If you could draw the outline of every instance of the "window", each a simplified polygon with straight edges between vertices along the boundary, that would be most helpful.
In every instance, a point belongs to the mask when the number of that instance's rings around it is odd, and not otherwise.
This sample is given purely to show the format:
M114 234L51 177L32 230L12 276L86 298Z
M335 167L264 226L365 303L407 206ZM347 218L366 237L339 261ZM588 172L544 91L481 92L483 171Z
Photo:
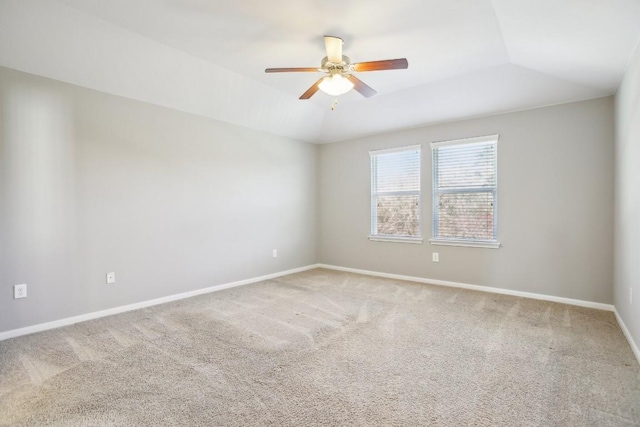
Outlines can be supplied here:
M433 181L433 229L432 244L441 244L498 248L497 233L497 151L498 135L432 143Z
M420 145L404 147L370 152L371 162L371 240L383 240L416 243L421 243L420 208Z

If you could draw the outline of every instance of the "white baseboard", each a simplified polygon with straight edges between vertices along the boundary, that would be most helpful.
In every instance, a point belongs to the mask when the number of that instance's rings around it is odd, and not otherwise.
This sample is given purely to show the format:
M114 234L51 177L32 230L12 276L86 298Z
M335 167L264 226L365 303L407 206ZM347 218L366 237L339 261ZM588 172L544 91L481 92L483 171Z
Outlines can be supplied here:
M312 269L317 268L318 264L312 264L307 266L234 282L214 286L159 298L126 305L103 310L57 320L16 329L3 332L0 332L0 341L16 337L61 327L85 321L143 308L213 292L258 282L275 278Z
M402 275L385 273L324 264L316 265L321 268L367 275L393 279L410 281L435 285L459 288L521 297L562 303L572 305L610 311L614 311L614 305L574 299L520 291L455 282Z
M323 264L317 264L317 268L323 268L327 269L354 273L400 280L466 289L508 295L522 297L555 302L584 307L598 309L608 311L612 311L639 364L640 364L640 350L617 311L614 305L567 298L505 289L432 279L410 276L386 273L331 265Z
M629 343L632 350L639 364L640 364L640 350L634 340L622 319L616 309L614 309L614 313L617 321L619 325L622 330L624 335Z
M214 286L159 298L112 308L48 322L12 330L0 332L0 341L29 334L57 328L85 321L183 299L204 294L258 282L317 268L321 268L400 280L481 291L556 302L585 307L610 311L614 312L616 318L636 357L640 364L640 351L613 305L519 291L454 282L380 272L323 264L313 264L307 266L234 282Z

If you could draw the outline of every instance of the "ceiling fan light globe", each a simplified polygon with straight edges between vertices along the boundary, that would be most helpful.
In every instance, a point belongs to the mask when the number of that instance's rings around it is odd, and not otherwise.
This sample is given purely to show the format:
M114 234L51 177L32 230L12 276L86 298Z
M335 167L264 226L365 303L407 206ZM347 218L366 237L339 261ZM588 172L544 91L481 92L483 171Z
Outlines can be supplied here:
M354 88L354 84L346 78L339 74L334 74L334 75L325 77L319 85L320 90L332 96L338 96L344 94Z

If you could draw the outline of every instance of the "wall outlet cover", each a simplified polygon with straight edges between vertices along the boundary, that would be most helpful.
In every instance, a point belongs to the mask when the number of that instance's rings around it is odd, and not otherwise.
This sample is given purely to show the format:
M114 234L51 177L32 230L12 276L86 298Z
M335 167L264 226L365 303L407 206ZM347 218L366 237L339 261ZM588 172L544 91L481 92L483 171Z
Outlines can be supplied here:
M115 272L111 272L106 274L106 280L107 284L111 284L115 283Z
M14 285L14 299L25 298L27 297L27 285L25 284L20 284L18 285Z

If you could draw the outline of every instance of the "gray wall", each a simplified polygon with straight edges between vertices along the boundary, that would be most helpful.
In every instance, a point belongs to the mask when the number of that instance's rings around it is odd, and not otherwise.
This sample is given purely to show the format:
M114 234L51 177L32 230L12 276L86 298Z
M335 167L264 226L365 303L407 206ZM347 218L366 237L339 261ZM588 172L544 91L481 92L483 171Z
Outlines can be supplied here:
M604 303L612 303L613 259L613 219L614 137L613 97L425 127L320 146L319 154L319 225L318 254L320 262L333 265L516 290ZM499 197L498 205L499 237L502 247L498 249L434 246L428 243L431 233L431 161L430 142L486 135L499 133ZM370 199L369 150L409 145L422 144L422 231L425 241L422 245L369 241ZM432 263L430 254L435 251L440 252L440 263Z
M612 303L613 251L613 98L608 98L420 128L320 146L315 146L2 68L0 72L0 331L7 330L303 266L314 262L546 294L606 303ZM503 246L498 250L430 245L430 142L499 133L499 238ZM423 245L369 241L369 150L414 144L423 145ZM638 222L630 214L637 211L638 172L629 165L638 156L638 59L617 96L618 159L617 246L616 306L638 341L638 317L627 304L629 283L638 284L638 267L630 261L638 257ZM29 298L12 300L12 284L28 283ZM118 283L106 285L104 274L115 270ZM440 252L441 263L430 262L432 251ZM271 258L271 249L279 249L279 258Z
M0 332L48 321L308 265L316 261L316 146L77 87L0 67ZM12 284L28 283L28 299L12 300ZM117 281L115 285L105 285L105 273L115 270ZM271 258L272 249L279 250L279 258Z
M616 198L615 209L616 230L615 235L615 265L614 296L616 309L627 327L636 344L640 346L640 164L640 46L636 51L628 68L616 96L616 166L615 189ZM633 304L631 304L629 292L633 288Z

